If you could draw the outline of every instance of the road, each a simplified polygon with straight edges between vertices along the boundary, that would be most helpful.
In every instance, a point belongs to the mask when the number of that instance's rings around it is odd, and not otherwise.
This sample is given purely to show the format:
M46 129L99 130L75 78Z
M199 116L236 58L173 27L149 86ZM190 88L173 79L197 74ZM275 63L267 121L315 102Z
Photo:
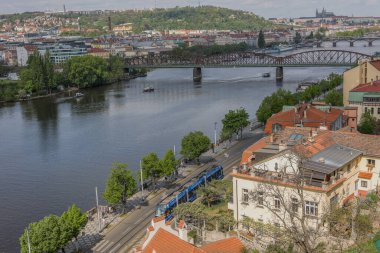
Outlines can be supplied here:
M91 252L98 253L127 253L131 251L136 243L146 234L146 230L154 216L156 206L162 199L163 191L161 193L149 200L147 205L141 206L141 209L138 209L129 214L125 219L108 232L102 240L92 248ZM225 157L223 153L215 157L216 163L222 165L226 176L232 171L232 167L239 164L242 152L249 146L255 142L263 136L262 130L258 130L251 133L246 133L243 139L241 140L235 145L224 153L228 153L228 158ZM192 172L189 176L180 180L177 185L180 185L198 175L202 171L210 167L210 164L205 164ZM172 189L166 194L170 194L178 189Z

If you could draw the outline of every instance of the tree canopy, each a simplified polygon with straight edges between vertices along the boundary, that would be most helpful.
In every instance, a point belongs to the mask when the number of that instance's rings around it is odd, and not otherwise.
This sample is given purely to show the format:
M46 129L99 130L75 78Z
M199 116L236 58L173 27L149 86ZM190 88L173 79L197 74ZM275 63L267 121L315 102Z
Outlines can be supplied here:
M372 116L370 112L368 111L363 114L360 120L360 122L358 126L358 131L364 134L375 134L376 126L376 118Z
M85 226L87 222L87 215L81 212L81 211L74 203L69 209L62 214L60 221L60 225L62 229L62 234L61 236L65 242L69 241L73 238L77 238L80 232Z
M175 156L174 152L170 149L169 148L160 162L160 171L161 171L163 175L168 176L172 175L175 170L176 170L179 163L178 162L175 157Z
M210 139L201 132L199 131L194 131L196 132L191 132L187 135L183 137L181 144L181 154L187 159L192 160L196 159L198 160L201 154L208 150L210 146Z
M123 208L123 212L128 197L132 196L137 190L137 184L134 177L133 178L131 170L126 170L128 164L117 163L113 163L110 174L106 184L106 188L103 194L104 199L111 205L122 204Z
M296 32L294 39L294 43L297 44L301 43L302 42L302 38L300 33L298 32Z
M227 113L222 121L223 125L222 132L223 135L225 133L227 136L231 136L233 132L234 133L242 135L243 128L249 125L249 115L244 108L239 108L241 109L231 110Z
M262 30L260 30L258 38L258 47L261 48L265 48L266 46L266 44L264 34Z
M333 106L343 106L343 96L342 92L339 92L335 90L331 91L326 95L325 100L326 104L329 104Z

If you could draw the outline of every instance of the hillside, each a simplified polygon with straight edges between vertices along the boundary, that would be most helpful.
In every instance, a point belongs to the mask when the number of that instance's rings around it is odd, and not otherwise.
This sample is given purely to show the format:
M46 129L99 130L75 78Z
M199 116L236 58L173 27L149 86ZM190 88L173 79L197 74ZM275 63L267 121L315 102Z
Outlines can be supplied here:
M98 13L84 14L73 13L71 12L64 14L53 14L59 19L69 18L75 21L79 16L81 27L85 29L97 29L103 31L108 25L108 17L110 16L112 21L112 25L116 25L124 23L133 23L134 32L139 32L153 29L161 31L171 29L195 29L210 30L214 29L221 30L256 30L264 28L271 28L273 24L258 16L250 12L210 6L203 6L199 7L179 7L166 9L144 10L129 10L118 12L107 11ZM16 19L25 20L28 18L34 18L41 13L24 13L21 14L8 15L1 17L8 21L15 21Z

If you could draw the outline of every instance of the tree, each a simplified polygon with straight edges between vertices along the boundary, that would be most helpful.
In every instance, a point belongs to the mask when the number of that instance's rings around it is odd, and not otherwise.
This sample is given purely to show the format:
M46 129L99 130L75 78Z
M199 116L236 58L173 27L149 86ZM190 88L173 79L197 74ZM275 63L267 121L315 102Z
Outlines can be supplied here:
M187 159L192 160L197 159L198 163L199 162L199 158L201 154L208 150L210 146L210 139L201 132L199 131L194 131L196 132L191 132L187 135L183 137L181 144L181 154Z
M223 127L222 132L229 133L235 133L238 135L240 130L240 134L242 138L242 134L243 128L249 125L249 115L244 108L242 108L235 110L231 110L227 113L222 121L223 125Z
M258 47L261 48L265 48L266 46L264 34L262 30L260 30L258 38Z
M272 228L267 230L267 235L282 243L286 242L293 243L299 248L301 252L310 253L320 252L320 250L323 245L319 243L320 239L325 236L325 232L323 228L323 217L320 213L322 209L328 214L328 204L322 201L323 197L322 194L316 195L311 195L304 188L309 179L307 175L311 172L303 166L306 160L302 150L297 149L288 152L284 157L285 161L283 166L279 166L276 170L278 174L282 174L283 176L288 178L288 184L291 184L291 187L285 186L281 184L273 183L258 183L254 190L250 194L250 199L256 203L260 202L267 212L271 214L274 220L279 224L280 228L273 227L272 223L266 226ZM306 212L306 200L312 198L317 207L315 215L311 220Z
M197 191L197 195L199 199L200 199L202 203L207 204L208 207L211 207L211 204L218 202L223 200L228 201L232 192L232 186L231 182L227 181L216 181L216 180L207 184L207 186L198 188Z
M161 167L160 165L160 161L156 153L151 152L151 153L142 158L142 163L143 177L144 179L148 179L151 178L153 182L154 186L155 189L156 185L156 180L160 178L162 175Z
M62 233L60 225L60 218L54 215L50 215L45 217L40 221L29 224L28 228L29 238L32 253L33 252L37 252L56 253L58 249L62 248L67 242L63 240L61 235ZM25 230L23 234L20 238L21 253L28 253L27 231Z
M178 161L176 160L174 152L170 149L168 149L163 158L160 162L160 171L166 176L171 176L176 170L178 165Z
M62 232L61 237L63 241L68 242L73 238L77 239L78 236L82 228L83 229L87 223L87 215L81 212L80 208L78 208L74 203L69 209L62 214L60 220L60 224Z
M106 184L106 188L103 194L104 199L111 205L122 204L123 210L123 214L125 210L125 206L127 199L135 193L137 189L137 184L134 177L133 178L131 170L126 170L127 164L118 163L114 163L111 168L111 172Z
M360 133L367 134L373 134L375 133L376 125L376 118L372 116L370 112L368 111L363 114L362 115L360 122L360 123L358 126L358 130Z
M124 73L123 68L124 67L123 63L123 59L119 56L110 56L108 66L109 64L109 71L112 79L115 79L120 80L123 76Z
M300 33L298 32L296 32L294 40L295 45L296 44L298 44L302 42L302 38Z
M343 106L343 95L342 93L335 90L331 91L326 95L325 101L327 105L328 104L329 104L333 106Z

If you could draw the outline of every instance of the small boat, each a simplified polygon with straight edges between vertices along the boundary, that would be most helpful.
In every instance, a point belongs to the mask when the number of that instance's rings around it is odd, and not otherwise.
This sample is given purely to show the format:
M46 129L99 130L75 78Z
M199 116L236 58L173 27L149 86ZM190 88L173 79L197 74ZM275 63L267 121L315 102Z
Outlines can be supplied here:
M143 90L143 92L154 92L154 88L152 87L145 87Z
M75 97L80 97L84 96L84 94L79 92L78 91L75 95Z
M263 73L262 76L263 78L267 78L271 76L269 72L265 73Z

